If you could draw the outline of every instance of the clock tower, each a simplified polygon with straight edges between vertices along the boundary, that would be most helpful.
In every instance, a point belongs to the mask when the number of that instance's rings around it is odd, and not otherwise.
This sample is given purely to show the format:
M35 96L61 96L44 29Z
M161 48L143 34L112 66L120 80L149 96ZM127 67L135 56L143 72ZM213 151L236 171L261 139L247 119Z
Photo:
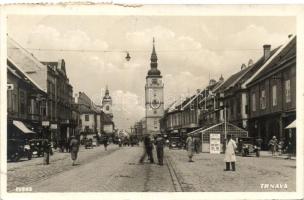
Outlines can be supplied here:
M162 78L161 73L157 68L158 65L157 60L158 60L155 49L155 42L153 37L153 47L151 57L150 69L149 70L146 77L145 93L145 97L146 119L146 128L147 134L153 134L153 135L159 132L160 132L160 120L162 117L164 113L163 91L164 85L162 81Z

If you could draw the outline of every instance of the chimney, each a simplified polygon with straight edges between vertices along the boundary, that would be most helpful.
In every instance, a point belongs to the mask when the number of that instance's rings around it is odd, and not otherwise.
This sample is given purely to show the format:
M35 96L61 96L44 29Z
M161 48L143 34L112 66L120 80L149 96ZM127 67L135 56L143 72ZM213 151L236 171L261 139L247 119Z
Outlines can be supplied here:
M245 69L246 67L247 66L243 63L241 66L241 70Z
M197 95L198 94L202 91L199 89L195 90L197 91Z
M288 38L290 38L294 35L292 34L290 34L289 33Z
M267 44L265 44L264 46L263 44L264 54L264 59L265 61L270 57L271 45Z

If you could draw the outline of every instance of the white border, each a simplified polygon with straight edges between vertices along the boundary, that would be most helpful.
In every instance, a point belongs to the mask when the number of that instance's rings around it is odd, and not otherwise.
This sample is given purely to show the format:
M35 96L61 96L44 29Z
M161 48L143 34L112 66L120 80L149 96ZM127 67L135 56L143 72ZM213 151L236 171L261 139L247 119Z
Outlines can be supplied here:
M1 59L1 110L1 137L0 141L1 147L1 198L6 199L74 199L144 199L148 200L161 198L166 199L253 199L303 199L303 137L303 125L304 101L303 97L304 93L303 89L304 83L303 73L304 67L304 52L303 48L304 40L304 7L297 5L249 5L206 5L200 6L190 5L184 6L172 5L128 7L109 5L96 5L92 6L88 5L81 6L71 5L62 6L58 5L47 6L39 5L32 6L28 5L21 6L11 5L1 9ZM6 183L7 179L6 174L6 149L6 71L6 16L12 14L26 14L33 15L37 15L44 15L48 14L53 15L131 15L141 15L145 16L149 15L170 16L230 16L297 16L297 54L303 56L297 56L297 127L297 177L297 192L223 192L203 193L199 192L195 193L114 193L110 192L104 193L6 193Z

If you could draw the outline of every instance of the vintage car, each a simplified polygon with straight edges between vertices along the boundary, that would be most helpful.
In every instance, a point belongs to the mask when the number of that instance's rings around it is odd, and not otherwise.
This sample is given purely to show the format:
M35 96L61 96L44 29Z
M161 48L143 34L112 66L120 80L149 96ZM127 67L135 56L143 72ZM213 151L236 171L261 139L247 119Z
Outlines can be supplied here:
M239 137L237 140L237 150L240 155L245 156L249 156L251 154L255 153L258 158L260 154L260 148L258 144L257 139L253 137Z
M139 141L137 137L135 136L130 136L130 142L131 146L138 145L139 145Z
M7 148L7 158L12 161L15 162L19 161L22 157L26 157L29 161L32 157L32 154L30 148L30 147L24 140L18 139L8 139Z
M45 141L46 143L47 139L31 139L30 141L29 139L29 144L32 155L37 155L37 157L43 156L44 150L44 145L43 145Z
M183 145L180 137L171 137L169 140L169 148L171 149L176 148L180 149L183 148Z
M92 148L93 148L93 139L91 138L86 138L84 141L85 149Z

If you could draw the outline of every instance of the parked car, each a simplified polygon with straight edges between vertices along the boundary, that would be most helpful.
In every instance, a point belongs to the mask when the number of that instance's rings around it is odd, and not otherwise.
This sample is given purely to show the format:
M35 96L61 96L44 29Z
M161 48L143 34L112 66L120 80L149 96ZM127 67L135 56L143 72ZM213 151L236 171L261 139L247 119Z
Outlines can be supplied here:
M259 157L260 149L259 145L257 143L257 139L253 137L240 137L236 140L238 141L237 146L238 154L242 155L243 156L249 156L251 154L255 153L257 157Z
M31 139L29 142L29 144L32 155L37 155L37 157L43 156L44 151L44 147L43 145L46 140L47 139Z
M88 138L90 139L86 138L84 142L85 144L85 149L92 148L93 148L93 142L92 138Z
M181 149L183 146L182 142L180 137L171 137L169 140L169 148L171 149L176 148Z
M32 154L29 145L25 143L25 141L21 139L8 139L7 148L7 158L12 161L15 162L19 161L21 159L19 158L26 157L29 161L32 157Z

